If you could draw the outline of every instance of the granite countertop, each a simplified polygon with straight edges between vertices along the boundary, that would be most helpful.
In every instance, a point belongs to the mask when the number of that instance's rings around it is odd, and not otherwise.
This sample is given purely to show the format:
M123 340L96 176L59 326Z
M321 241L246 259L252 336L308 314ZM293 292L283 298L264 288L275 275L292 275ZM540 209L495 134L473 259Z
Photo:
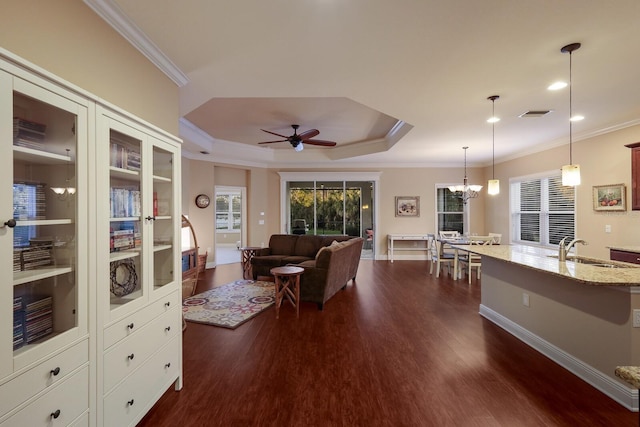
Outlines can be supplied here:
M562 262L552 256L558 256L557 250L521 245L463 245L451 244L452 247L515 264L528 268L549 273L590 285L619 286L640 286L640 265L608 260L598 260L602 263L620 265L620 268L603 267L569 261Z

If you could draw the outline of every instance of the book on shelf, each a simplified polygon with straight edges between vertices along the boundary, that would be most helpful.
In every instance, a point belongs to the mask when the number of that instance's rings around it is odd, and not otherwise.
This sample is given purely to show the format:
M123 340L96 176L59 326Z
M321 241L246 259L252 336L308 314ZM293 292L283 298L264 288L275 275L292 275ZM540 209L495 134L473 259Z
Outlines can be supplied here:
M17 117L14 117L13 122L13 141L14 145L41 150L43 148L43 144L45 137L46 125Z
M110 193L110 215L112 218L135 217L139 217L141 214L141 192L136 188L128 188L112 187Z
M53 332L53 298L50 296L31 296L27 297L17 296L14 300L13 346L14 350L25 344L31 343L45 337Z
M110 161L110 165L114 167L135 171L140 171L141 157L139 152L132 149L121 143L117 142L112 136L111 140Z

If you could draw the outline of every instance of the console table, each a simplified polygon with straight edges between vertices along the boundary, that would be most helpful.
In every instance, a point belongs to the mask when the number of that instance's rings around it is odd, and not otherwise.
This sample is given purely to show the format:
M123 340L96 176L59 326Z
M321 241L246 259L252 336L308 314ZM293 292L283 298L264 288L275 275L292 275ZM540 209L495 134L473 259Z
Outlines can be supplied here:
M428 242L430 234L388 234L388 257L391 263L393 262L394 244L395 241L407 241L422 242L420 241ZM429 248L427 243L424 247L420 245L415 247L401 247L397 250L410 251L425 251L428 255Z

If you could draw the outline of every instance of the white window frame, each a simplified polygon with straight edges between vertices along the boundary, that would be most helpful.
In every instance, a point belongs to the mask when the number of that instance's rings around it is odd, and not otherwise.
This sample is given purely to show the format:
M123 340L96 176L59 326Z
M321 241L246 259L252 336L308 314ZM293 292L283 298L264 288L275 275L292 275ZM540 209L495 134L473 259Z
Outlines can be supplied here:
M238 233L238 234L242 232L241 228L239 229L233 229L233 204L231 201L231 197L240 197L241 201L241 211L240 209L241 226L242 228L242 221L243 215L242 208L242 204L244 200L243 195L240 191L228 190L223 190L219 191L216 191L216 200L215 225L215 229L216 233L223 233L227 234L232 233ZM217 196L225 196L230 197L228 210L227 229L221 229L217 228L217 216L220 212L217 211Z
M511 243L515 243L524 245L541 247L556 248L556 244L550 243L550 234L549 215L561 213L569 215L573 214L573 236L577 235L577 220L576 216L577 194L574 187L573 211L550 211L549 194L549 187L548 183L550 178L559 178L561 175L560 171L554 170L531 175L510 178L509 183L509 194L511 229L510 235ZM540 242L529 241L520 239L520 200L521 194L519 190L519 184L523 182L540 180L542 184L540 190L541 203L540 208Z
M463 230L462 234L469 232L470 203L463 204L463 210L460 212L442 212L438 210L438 190L442 189L449 192L448 187L456 184L435 184L434 198L435 222L435 229L436 231L440 230L439 225L439 213L457 214L462 213Z

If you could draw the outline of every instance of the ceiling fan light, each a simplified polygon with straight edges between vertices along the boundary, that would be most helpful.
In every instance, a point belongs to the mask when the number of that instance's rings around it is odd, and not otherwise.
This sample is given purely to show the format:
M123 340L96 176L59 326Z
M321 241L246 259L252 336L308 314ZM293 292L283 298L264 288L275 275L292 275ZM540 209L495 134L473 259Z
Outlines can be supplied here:
M294 146L295 151L299 152L303 150L304 148L303 144L301 142Z
M580 170L580 166L571 164L572 165L566 165L562 166L562 186L575 186L580 185L581 181Z
M491 195L495 195L499 194L500 189L499 188L499 180L497 179L492 179L488 181L488 194Z

